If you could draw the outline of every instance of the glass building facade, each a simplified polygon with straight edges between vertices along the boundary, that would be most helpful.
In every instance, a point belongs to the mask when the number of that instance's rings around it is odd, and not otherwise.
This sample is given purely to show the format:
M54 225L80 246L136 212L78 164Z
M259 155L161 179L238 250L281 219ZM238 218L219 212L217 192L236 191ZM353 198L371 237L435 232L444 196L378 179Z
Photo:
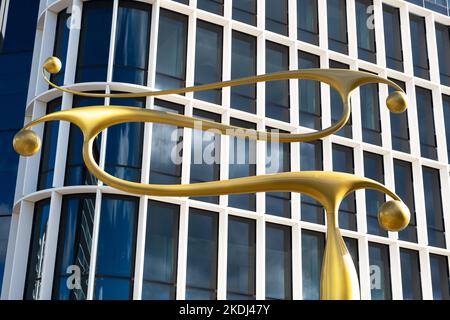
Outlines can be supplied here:
M432 12L417 1L391 1L335 0L331 1L207 0L105 0L65 2L41 0L37 31L33 24L32 31L37 34L31 68L31 76L17 82L29 84L30 92L14 103L16 124L5 118L0 121L0 142L9 145L15 131L28 121L56 111L91 105L120 105L164 111L257 130L301 133L328 127L340 119L343 105L337 92L324 83L302 80L278 81L147 99L103 99L83 98L51 91L39 75L39 67L47 56L56 55L65 63L61 72L51 78L59 84L79 85L89 92L135 92L139 90L179 88L285 70L316 68L339 68L370 72L394 81L407 91L410 107L404 114L391 114L384 104L390 90L385 84L362 86L352 94L350 122L335 135L311 143L259 143L244 137L236 138L167 125L128 123L109 127L95 141L94 153L99 165L112 175L129 181L164 184L197 183L279 172L317 170L346 172L380 181L401 196L411 212L411 223L400 233L386 232L378 225L377 210L388 198L383 194L368 190L349 194L339 207L339 225L359 276L362 299L449 299L450 145L449 29L450 16ZM4 270L2 299L144 299L160 300L175 299L319 299L320 275L325 244L326 218L321 204L305 195L283 192L184 198L126 195L91 177L81 158L82 135L78 128L63 122L52 122L35 128L44 145L36 156L20 160L19 169L8 170L18 158L12 151L0 159L0 176L14 188L0 192L0 271ZM11 107L19 89L12 88L10 93L0 92ZM0 51L0 63L11 64L7 51ZM28 47L17 44L10 52L25 52ZM2 82L12 78L0 68ZM2 50L9 50L6 31Z

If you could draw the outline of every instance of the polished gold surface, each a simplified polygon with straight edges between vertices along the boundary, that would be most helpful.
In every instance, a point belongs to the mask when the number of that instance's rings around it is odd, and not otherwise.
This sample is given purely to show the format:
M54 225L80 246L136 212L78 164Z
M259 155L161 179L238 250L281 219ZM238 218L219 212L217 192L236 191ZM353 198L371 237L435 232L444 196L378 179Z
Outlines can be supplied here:
M44 63L43 68L43 69L52 74L56 74L57 73L61 70L62 66L61 60L56 57L49 57L49 59L48 57Z
M408 207L402 202L398 200L390 200L382 205L379 209L378 216L378 220L380 224L385 230L390 231L397 232L402 230L409 224L410 218L410 213Z
M339 230L337 215L340 203L350 193L356 190L369 188L385 193L395 200L387 202L380 210L380 223L391 229L399 229L405 226L409 220L409 211L396 194L381 184L373 180L345 173L313 171L280 173L209 182L191 184L171 185L144 184L122 180L107 173L95 162L92 150L94 139L105 129L113 125L129 122L153 122L182 127L193 128L196 122L202 122L201 130L215 129L222 134L266 141L276 139L280 142L290 142L313 141L330 135L336 132L346 124L350 115L350 94L361 85L372 83L384 83L394 87L397 91L389 96L387 102L388 108L394 112L399 112L407 108L407 101L402 89L392 82L372 74L358 71L335 69L309 69L275 73L192 87L169 90L114 94L93 94L56 86L44 75L45 80L52 86L61 91L87 97L103 97L130 98L194 92L268 81L292 79L306 79L320 81L326 83L338 91L344 104L344 109L341 119L335 124L320 131L302 134L251 132L245 129L181 115L146 109L118 106L93 106L61 111L46 115L27 124L13 141L16 152L29 157L39 149L29 128L40 123L57 120L68 121L79 127L83 133L84 139L82 154L86 166L92 174L109 186L133 194L161 196L179 196L183 197L266 192L296 192L306 194L320 202L326 210L327 222L327 240L323 261L321 281L321 299L360 299L357 273ZM54 72L60 69L56 60L52 58L45 63L44 70Z
M396 113L400 113L404 112L407 108L408 104L407 99L407 97L405 93L401 91L394 91L387 97L386 102L387 106L391 112Z
M37 153L41 147L41 141L38 135L34 131L30 130L20 130L15 136L13 140L13 147L15 151L19 154L23 156L31 156Z

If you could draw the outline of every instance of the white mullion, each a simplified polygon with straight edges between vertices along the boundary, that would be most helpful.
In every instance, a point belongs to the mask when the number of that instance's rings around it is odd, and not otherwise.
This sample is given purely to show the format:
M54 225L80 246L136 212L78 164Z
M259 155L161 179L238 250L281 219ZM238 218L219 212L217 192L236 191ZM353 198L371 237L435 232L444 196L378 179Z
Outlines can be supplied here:
M93 226L92 237L90 261L88 281L87 297L85 298L88 300L94 300L94 291L96 270L97 254L98 243L100 223L100 219L102 198L102 194L100 190L101 189L97 189L96 194L95 205Z
M328 48L328 26L327 15L328 17L327 8L327 1L325 0L318 0L318 17L319 35L319 39L320 47L325 49L326 51Z
M193 13L188 16L187 46L186 67L186 87L194 86L195 80L195 64L196 40L197 18L197 13L196 9ZM186 98L193 99L195 93L191 92L186 93Z
M264 214L256 219L255 224L256 222L256 300L265 300L265 258L266 244L265 246L266 240L266 234L265 230L266 230Z
M404 73L411 76L414 76L414 73L412 57L412 46L410 36L410 31L409 12L408 10L409 4L405 3L399 7L400 19L401 41L402 41L403 51L402 49L403 55Z
M383 4L382 0L373 0L374 12L373 10L374 18L375 29L376 55L376 64L386 69L386 57L385 42L384 35L383 12Z
M367 225L366 206L365 189L355 190L355 192L357 227L358 232L365 234L367 233ZM364 176L364 153L361 145L353 148L354 164L354 174L358 176Z
M422 295L422 299L425 300L431 300L433 299L433 295L431 275L431 268L429 259L429 255L428 248L424 249L419 250L419 255L420 273L421 281Z
M299 223L295 223L291 228L292 232L292 296L293 300L302 300L302 254L301 256L302 251L301 230Z
M360 282L361 298L363 300L371 300L371 285L370 272L369 249L369 243L366 237L364 235L358 243L359 268L360 275L358 277Z
M178 255L177 268L176 295L176 300L184 300L185 298L186 285L187 257L188 230L189 212L189 208L185 201L180 205L179 224Z
M145 250L146 232L147 220L148 200L148 196L140 196L139 210L138 221L136 246L135 263L134 277L133 298L135 300L141 300L142 296L143 276L145 259Z
M111 27L110 42L109 53L108 64L107 77L107 81L108 83L112 81L113 73L114 62L115 50L116 30L118 11L118 4L119 6L118 0L114 0L113 5L112 22Z
M66 65L64 77L64 84L70 84L74 83L75 79L76 71L77 60L78 50L80 35L80 29L75 27L71 27L69 33L67 54L66 61ZM81 21L83 5L81 0L74 0L71 9L71 19L75 19L74 15L78 14L80 19L79 23L81 28Z
M51 199L46 231L45 251L43 261L41 283L41 287L39 295L39 300L50 300L52 297L52 288L54 275L57 250L59 226L62 200L62 196L54 191L51 194Z
M228 245L228 215L226 210L220 210L219 214L218 239L218 247L217 276L217 300L226 300L227 296L227 267Z
M428 245L427 228L426 213L424 191L422 169L422 165L421 161L417 161L412 164L413 171L414 191L414 195L416 212L417 234L418 240L418 244L424 246Z
M348 44L348 55L350 58L357 59L358 57L358 45L357 34L356 19L356 15L355 2L353 1L346 1L347 24Z
M393 300L403 300L402 284L401 265L400 256L400 252L399 243L397 242L393 245L389 246L390 267L390 271L392 287L392 296Z
M428 51L428 56L430 77L430 81L439 84L440 82L440 78L439 61L437 48L436 37L436 33L434 19L434 13L425 16L426 39L425 39Z

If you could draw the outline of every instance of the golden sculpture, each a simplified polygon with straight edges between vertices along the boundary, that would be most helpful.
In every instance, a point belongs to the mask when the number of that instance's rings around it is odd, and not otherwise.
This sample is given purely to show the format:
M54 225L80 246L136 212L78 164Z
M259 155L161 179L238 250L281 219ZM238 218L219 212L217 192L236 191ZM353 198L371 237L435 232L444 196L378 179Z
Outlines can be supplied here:
M160 111L120 106L90 106L51 113L29 123L15 136L13 143L14 149L23 156L30 156L38 152L41 146L40 138L29 128L40 123L56 120L68 121L79 127L84 134L83 157L86 166L91 173L106 184L132 194L163 196L209 196L263 192L296 192L305 194L319 201L325 208L327 220L327 239L323 260L320 290L320 299L360 299L358 277L351 257L342 238L338 224L338 209L343 199L350 193L358 189L370 188L384 193L393 199L380 206L378 217L379 222L384 229L391 231L399 231L406 227L410 219L410 211L398 196L383 185L373 180L345 173L315 171L278 173L220 181L175 185L166 185L144 184L122 180L107 173L95 162L92 151L93 142L99 133L113 125L129 122L152 122L189 128L193 128L196 121L202 121L202 130L214 129L231 136L242 136L243 132L242 128ZM306 134L271 133L255 131L252 135L245 134L246 138L267 141L276 138L281 142L300 142L320 139L336 132L346 124L350 115L350 95L359 86L370 83L383 83L393 87L397 90L389 95L386 102L388 108L393 112L403 112L407 107L407 98L401 88L393 82L365 72L336 69L315 69L281 72L186 88L138 93L100 94L81 92L57 86L48 79L44 71L55 74L61 70L61 62L55 57L50 57L43 66L43 78L53 87L61 91L81 96L92 97L132 98L201 91L268 81L292 79L304 79L322 81L334 88L340 95L344 105L342 117L337 123L323 130Z

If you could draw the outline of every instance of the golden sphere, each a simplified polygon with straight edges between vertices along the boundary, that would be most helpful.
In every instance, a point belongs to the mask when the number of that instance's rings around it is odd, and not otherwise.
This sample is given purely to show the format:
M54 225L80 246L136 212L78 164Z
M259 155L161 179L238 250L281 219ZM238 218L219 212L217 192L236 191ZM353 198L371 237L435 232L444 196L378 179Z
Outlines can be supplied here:
M54 74L58 73L61 69L62 68L62 64L59 58L55 57L50 57L46 59L43 66L46 71L52 74Z
M19 154L26 157L31 156L37 153L41 147L41 141L38 135L34 131L30 130L20 130L15 136L13 140L13 146L15 151Z
M396 113L401 113L405 111L407 109L408 105L408 100L406 94L400 91L396 91L389 94L389 95L386 100L386 102L387 106L391 112Z
M409 209L403 202L396 200L390 200L381 206L378 212L378 220L380 224L385 230L390 231L397 232L402 230L409 224L410 218L410 213Z

